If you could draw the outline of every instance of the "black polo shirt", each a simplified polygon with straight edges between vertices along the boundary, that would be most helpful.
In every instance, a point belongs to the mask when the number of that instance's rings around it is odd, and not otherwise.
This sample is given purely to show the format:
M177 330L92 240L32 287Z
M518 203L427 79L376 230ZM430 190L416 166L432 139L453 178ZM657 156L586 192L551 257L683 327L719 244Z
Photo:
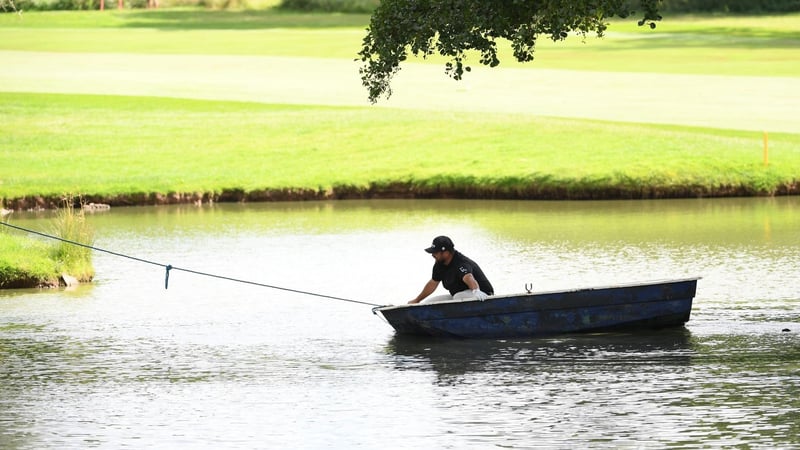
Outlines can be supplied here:
M462 279L466 274L471 273L477 282L481 291L489 295L493 295L494 291L492 286L479 266L469 258L457 251L453 251L454 255L449 265L445 265L438 262L434 264L432 272L432 279L443 283L444 287L453 295L459 292L470 289Z

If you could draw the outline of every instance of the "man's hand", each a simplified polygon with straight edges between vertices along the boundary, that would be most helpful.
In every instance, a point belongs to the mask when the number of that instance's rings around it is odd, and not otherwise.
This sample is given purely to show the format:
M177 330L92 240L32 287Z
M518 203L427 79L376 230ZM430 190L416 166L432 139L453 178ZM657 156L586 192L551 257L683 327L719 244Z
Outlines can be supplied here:
M472 292L476 299L480 300L478 301L483 301L487 299L488 297L485 293L478 289L474 289Z

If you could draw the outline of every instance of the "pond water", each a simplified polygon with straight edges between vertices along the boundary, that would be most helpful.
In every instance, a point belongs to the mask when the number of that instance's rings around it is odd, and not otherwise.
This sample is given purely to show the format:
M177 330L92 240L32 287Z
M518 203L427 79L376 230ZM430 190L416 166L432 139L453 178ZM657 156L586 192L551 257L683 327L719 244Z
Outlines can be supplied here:
M415 296L429 278L432 258L422 251L436 234L450 234L457 248L480 263L499 293L523 292L526 282L541 291L701 275L692 316L685 328L656 332L557 336L548 338L468 341L400 338L364 305L172 270L166 290L163 267L96 251L96 282L73 290L21 290L0 292L0 448L398 448L640 448L693 447L790 448L800 444L800 198L782 198L596 202L360 201L124 208L89 215L98 247L153 262L264 284L377 304L403 303ZM46 217L14 213L12 224L46 230Z

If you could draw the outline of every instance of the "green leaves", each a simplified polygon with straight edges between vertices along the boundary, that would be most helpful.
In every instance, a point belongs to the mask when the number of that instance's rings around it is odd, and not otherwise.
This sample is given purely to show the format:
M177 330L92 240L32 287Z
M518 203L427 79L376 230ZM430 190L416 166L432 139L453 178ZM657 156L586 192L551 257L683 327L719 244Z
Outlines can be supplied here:
M373 14L358 58L364 63L360 70L363 85L367 88L370 101L374 103L381 97L391 97L391 80L400 68L400 63L408 58L408 53L424 57L437 53L450 59L445 66L445 73L459 81L470 66L464 65L465 52L476 49L480 54L480 63L494 68L501 63L497 55L496 38L511 40L515 58L521 62L533 61L536 39L541 33L556 41L565 39L572 31L584 35L592 33L602 36L607 27L606 20L612 17L626 17L633 13L632 7L627 0L420 0L383 0ZM652 29L661 17L658 13L658 0L639 0L643 11L639 25L649 24Z

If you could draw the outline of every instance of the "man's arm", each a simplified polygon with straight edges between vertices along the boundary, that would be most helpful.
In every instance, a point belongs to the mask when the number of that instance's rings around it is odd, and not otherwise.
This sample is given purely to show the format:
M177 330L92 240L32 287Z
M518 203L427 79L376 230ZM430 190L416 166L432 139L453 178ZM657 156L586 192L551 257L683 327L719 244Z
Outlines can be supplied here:
M472 274L473 273L467 273L462 279L469 289L472 290L480 289L478 282L477 282Z
M475 279L472 273L467 273L462 279L469 289L473 291L473 293L477 299L482 301L486 299L487 295L481 291L478 283Z
M438 286L439 282L432 279L427 282L422 290L418 296L414 299L407 303L412 304L418 303L427 297L432 293L433 293Z

